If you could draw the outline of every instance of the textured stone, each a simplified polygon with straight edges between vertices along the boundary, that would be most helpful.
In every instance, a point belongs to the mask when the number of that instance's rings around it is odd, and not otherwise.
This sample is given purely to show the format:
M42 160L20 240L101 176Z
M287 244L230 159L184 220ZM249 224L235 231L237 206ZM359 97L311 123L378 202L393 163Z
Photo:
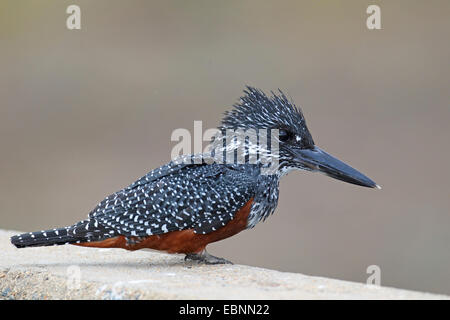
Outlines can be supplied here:
M240 265L198 265L194 263L185 263L183 255L172 255L149 251L139 251L131 252L120 249L102 249L78 247L72 245L17 249L10 244L9 237L18 232L0 231L0 299L448 299L448 296L438 295L363 284L271 270Z

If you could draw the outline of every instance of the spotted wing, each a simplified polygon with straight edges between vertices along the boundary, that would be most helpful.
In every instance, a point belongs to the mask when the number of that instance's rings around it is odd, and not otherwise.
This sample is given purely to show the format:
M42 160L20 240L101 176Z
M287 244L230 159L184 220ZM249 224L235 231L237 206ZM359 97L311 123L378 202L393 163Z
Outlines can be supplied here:
M117 234L129 236L146 236L193 228L196 233L208 233L216 230L231 220L236 212L246 204L255 194L256 185L249 171L241 168L219 164L201 164L179 165L170 162L169 164L151 172L128 187L106 198L91 212L90 217L102 225L114 229Z

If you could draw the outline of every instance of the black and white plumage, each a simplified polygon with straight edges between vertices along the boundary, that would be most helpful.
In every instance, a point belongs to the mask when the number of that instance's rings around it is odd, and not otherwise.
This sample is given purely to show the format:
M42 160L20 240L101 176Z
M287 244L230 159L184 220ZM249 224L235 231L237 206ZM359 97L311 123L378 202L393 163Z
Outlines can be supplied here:
M204 164L197 164L177 165L172 162L151 172L130 186L108 197L103 201L90 213L89 218L97 221L102 225L109 227L123 235L140 237L165 233L173 231L193 228L195 232L205 234L216 230L223 226L233 218L233 214L243 206L256 192L256 184L257 168L251 165L243 167L234 165Z
M209 234L226 226L249 200L253 199L246 226L251 228L274 212L278 202L279 190L279 182L282 176L293 169L301 169L313 171L321 171L340 180L372 187L376 185L364 175L357 176L354 169L345 176L345 167L338 167L342 172L336 172L322 164L315 157L320 149L316 148L301 111L280 91L279 95L266 96L262 91L247 86L245 94L231 111L226 113L219 129L223 131L233 129L278 129L279 154L275 155L278 164L273 174L262 174L265 164L260 161L253 163L222 163L210 162L211 154L201 154L189 156L171 162L150 172L127 187L105 198L90 212L87 219L69 227L18 235L11 238L12 243L17 247L38 246L58 244L92 242L124 235L130 241L150 236L166 234L171 232L190 229L199 234ZM185 161L189 159L202 159L199 161Z

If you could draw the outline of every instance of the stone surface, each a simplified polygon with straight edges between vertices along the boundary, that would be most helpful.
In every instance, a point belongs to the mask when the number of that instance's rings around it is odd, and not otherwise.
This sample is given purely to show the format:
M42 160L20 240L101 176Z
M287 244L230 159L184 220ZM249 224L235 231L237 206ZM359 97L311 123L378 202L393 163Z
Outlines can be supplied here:
M35 248L17 249L9 243L9 237L17 232L0 230L0 299L448 299L448 296L409 291L297 274L240 265L223 265L211 266L186 263L183 255L171 255L150 251L140 251L130 252L120 249L102 249L78 247L69 245Z

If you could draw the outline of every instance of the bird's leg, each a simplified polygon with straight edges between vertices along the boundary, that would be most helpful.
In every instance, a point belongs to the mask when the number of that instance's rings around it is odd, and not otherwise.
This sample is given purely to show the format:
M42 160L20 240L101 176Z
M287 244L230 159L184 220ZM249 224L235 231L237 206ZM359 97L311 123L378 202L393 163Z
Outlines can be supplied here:
M199 253L190 253L186 254L185 259L185 261L191 260L193 261L197 261L198 263L211 264L234 264L230 261L226 260L227 259L217 257L210 254L209 254L206 250L206 249Z

